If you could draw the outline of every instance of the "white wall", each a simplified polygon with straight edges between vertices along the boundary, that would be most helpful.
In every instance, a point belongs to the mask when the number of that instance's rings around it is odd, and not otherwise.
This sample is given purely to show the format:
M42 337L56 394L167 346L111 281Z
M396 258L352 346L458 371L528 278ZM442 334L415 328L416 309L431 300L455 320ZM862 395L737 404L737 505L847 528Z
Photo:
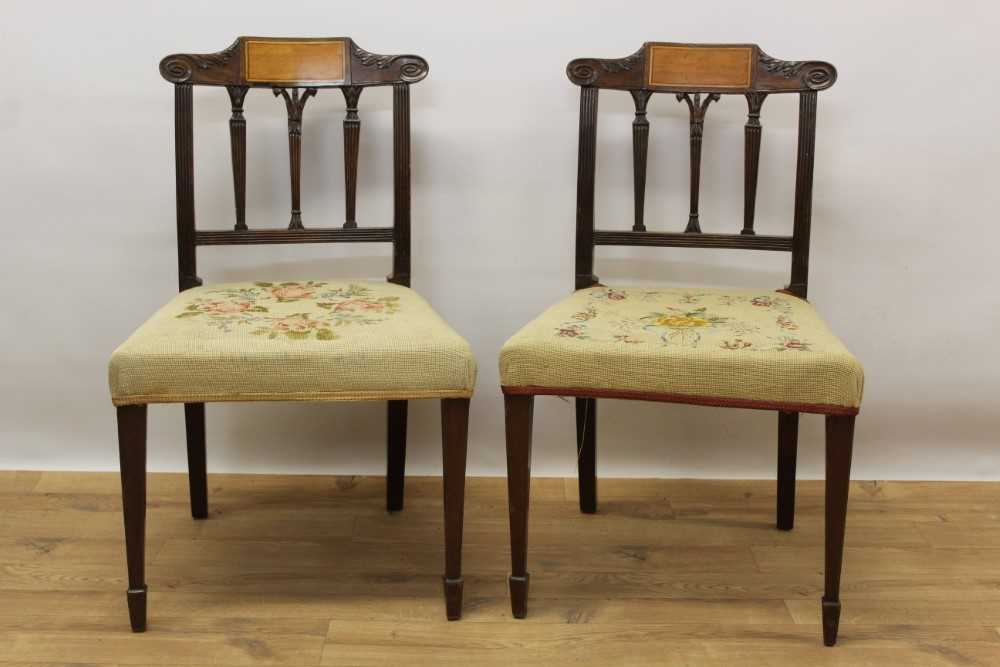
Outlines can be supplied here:
M481 366L471 423L469 469L472 474L502 474L504 458L496 353L507 336L571 288L579 90L565 78L564 66L573 56L622 57L647 40L756 42L779 59L827 59L839 68L839 83L820 95L810 296L867 368L867 394L856 432L855 478L1000 479L1000 352L1000 292L996 288L1000 184L996 29L1000 13L997 3L863 2L633 2L621 8L605 2L170 2L4 3L0 39L5 84L0 95L0 268L5 293L0 330L0 468L115 469L114 415L105 383L109 352L175 291L172 90L156 70L165 53L219 51L237 35L352 36L369 51L421 53L432 71L412 92L414 284L472 344ZM599 466L601 475L767 477L774 475L776 417L770 413L606 401L600 404ZM249 405L209 407L209 470L371 473L384 469L384 405ZM787 279L786 255L698 250L613 249L600 251L597 272L606 283L673 282L781 287ZM389 271L388 248L312 246L201 250L200 275L211 281L252 278L382 277ZM729 96L708 111L703 161L702 224L707 231L738 231L741 217L743 99ZM305 116L303 206L306 225L338 223L343 213L342 97L330 90L309 103ZM288 207L284 107L266 91L248 96L249 225L286 224ZM647 224L654 229L682 229L687 216L687 108L664 95L650 103L651 141ZM227 227L233 222L225 93L217 88L196 90L196 196L201 227ZM790 231L797 104L793 95L767 101L757 228L782 233ZM605 91L600 100L598 224L625 229L631 221L630 97ZM391 93L384 89L362 95L360 224L385 224L391 217ZM536 401L535 474L570 475L575 470L572 403L546 397ZM158 405L150 411L150 467L159 471L184 469L182 410ZM436 474L440 469L438 405L419 401L411 409L409 473ZM803 417L800 475L821 476L822 419Z

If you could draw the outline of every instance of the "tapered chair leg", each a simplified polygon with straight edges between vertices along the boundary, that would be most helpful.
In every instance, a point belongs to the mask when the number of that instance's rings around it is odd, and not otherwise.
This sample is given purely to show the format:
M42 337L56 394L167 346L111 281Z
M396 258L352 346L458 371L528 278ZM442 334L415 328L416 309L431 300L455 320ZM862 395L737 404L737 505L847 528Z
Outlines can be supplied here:
M462 610L463 582L461 571L465 483L469 405L469 399L443 399L441 403L443 446L443 468L445 535L446 544L444 586L448 621L460 619Z
M526 567L528 527L528 515L530 492L530 467L534 396L513 396L507 395L505 399L506 446L507 450L509 517L510 526L512 571L509 581L512 613L515 618L525 618L527 611L527 601L529 577Z
M777 496L777 527L782 530L792 530L794 522L797 446L799 418L799 413L779 412L778 419L778 431Z
M822 614L824 645L833 646L836 642L838 631L841 607L839 595L843 553L855 416L826 416L826 482L825 587L822 602Z
M596 453L596 418L597 400L590 398L576 398L576 407L577 453L578 465L579 493L580 510L584 513L595 513L597 504Z
M386 507L388 512L394 512L403 510L404 488L404 479L406 448L408 402L404 400L388 401L387 437Z
M146 628L146 606L147 590L144 573L146 493L146 421L147 409L145 405L117 407L119 448L128 579L127 601L132 632L143 632Z
M192 517L196 519L206 519L208 515L207 494L206 434L205 427L205 403L186 403L184 406L189 476L190 500Z

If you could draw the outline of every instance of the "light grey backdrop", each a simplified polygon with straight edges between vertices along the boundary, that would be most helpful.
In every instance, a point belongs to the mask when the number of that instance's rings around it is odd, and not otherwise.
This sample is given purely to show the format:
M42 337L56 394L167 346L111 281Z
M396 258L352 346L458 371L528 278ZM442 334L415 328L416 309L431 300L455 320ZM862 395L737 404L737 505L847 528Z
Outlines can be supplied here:
M838 85L820 95L810 297L867 367L866 398L857 427L855 478L1000 479L997 249L1000 238L1000 142L996 118L1000 90L991 83L1000 48L989 32L1000 18L997 3L853 2L631 2L628 8L597 2L410 3L264 2L7 2L0 28L5 84L0 95L0 268L4 290L0 335L0 468L115 469L114 411L107 395L106 363L111 350L175 291L172 90L157 74L158 59L170 52L210 52L226 47L236 35L350 36L375 53L416 52L430 61L430 76L412 90L414 284L472 344L481 366L471 421L469 471L497 475L504 471L502 412L495 357L506 337L572 288L578 90L563 74L566 61L579 56L622 57L646 40L756 42L779 59L828 59L840 69ZM772 413L602 401L599 415L599 474L626 476L767 477L774 475L776 418ZM249 404L208 409L209 465L215 471L380 472L384 464L384 404L313 405ZM699 250L601 249L597 269L603 281L781 287L787 279L786 255ZM209 248L200 252L200 273L208 280L384 276L389 270L388 247L314 247ZM741 217L744 100L727 96L707 113L703 164L702 225L708 231L738 231ZM247 96L250 226L285 225L288 208L285 108L266 90ZM651 229L683 229L688 206L687 109L666 95L650 101L651 140L647 223ZM342 95L324 91L306 107L303 197L305 225L339 223L343 213ZM196 193L199 225L218 228L232 225L226 94L218 88L196 90ZM785 234L790 230L797 104L794 96L774 96L766 102L757 229ZM602 92L598 153L599 225L626 228L631 220L630 97ZM386 224L391 213L391 92L378 89L361 96L360 224ZM534 468L538 475L574 473L573 404L544 397L537 402ZM150 411L150 468L184 469L182 410L163 405ZM411 409L409 473L440 471L438 405L417 401ZM800 474L821 476L821 418L803 418Z

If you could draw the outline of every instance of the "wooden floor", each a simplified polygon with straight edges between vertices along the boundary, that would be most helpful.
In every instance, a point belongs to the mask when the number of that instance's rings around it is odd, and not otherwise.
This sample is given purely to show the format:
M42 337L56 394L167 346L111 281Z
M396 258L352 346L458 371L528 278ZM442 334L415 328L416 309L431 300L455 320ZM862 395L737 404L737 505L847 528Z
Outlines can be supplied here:
M458 622L445 622L440 577L443 567L440 479L407 479L406 510L393 516L383 512L383 482L377 478L210 475L210 518L196 523L189 516L185 476L151 475L148 520L149 632L134 636L128 629L118 476L110 474L0 472L0 667L15 665L415 665L619 665L1000 665L1000 484L942 483L853 483L848 524L840 644L824 649L819 624L822 581L822 485L800 482L796 529L789 534L775 530L773 482L662 480L602 480L598 515L581 515L576 508L576 480L539 479L533 488L529 566L532 576L528 619L512 620L505 588L509 562L504 480L493 478L468 480L465 532L465 618Z

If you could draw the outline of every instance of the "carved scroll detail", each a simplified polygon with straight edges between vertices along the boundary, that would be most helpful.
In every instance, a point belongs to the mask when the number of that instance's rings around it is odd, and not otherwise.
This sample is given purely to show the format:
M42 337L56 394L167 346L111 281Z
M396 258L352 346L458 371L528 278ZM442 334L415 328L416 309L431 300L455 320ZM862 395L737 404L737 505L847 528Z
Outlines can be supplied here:
M192 77L195 69L206 70L228 66L233 57L239 49L240 40L238 40L222 51L211 54L177 54L168 56L161 61L159 68L162 76L167 80L173 83L183 83L189 81Z
M353 53L363 67L379 70L386 70L398 63L400 79L407 82L415 82L424 78L427 74L429 69L426 60L420 57L411 55L382 55L369 52L354 44Z
M678 102L683 101L687 103L690 113L690 207L689 220L684 233L701 233L699 218L700 169L704 116L710 104L720 99L720 95L716 93L708 94L703 101L700 93L696 93L692 96L687 93L679 93L675 95Z
M637 89L642 87L642 75L643 65L646 55L646 47L644 46L633 54L616 59L582 58L573 60L568 64L566 70L568 78L575 84L582 86L589 86L593 85L629 89Z
M788 79L797 79L807 88L813 90L822 90L830 87L835 83L837 76L836 70L831 64L820 61L785 61L774 58L760 50L759 57L759 63L766 72Z
M274 96L283 96L288 116L288 127L292 208L289 229L303 229L300 205L301 151L302 114L305 104L310 97L316 95L318 89L312 88L306 88L300 95L299 88L292 88L290 95L287 88L273 88Z

